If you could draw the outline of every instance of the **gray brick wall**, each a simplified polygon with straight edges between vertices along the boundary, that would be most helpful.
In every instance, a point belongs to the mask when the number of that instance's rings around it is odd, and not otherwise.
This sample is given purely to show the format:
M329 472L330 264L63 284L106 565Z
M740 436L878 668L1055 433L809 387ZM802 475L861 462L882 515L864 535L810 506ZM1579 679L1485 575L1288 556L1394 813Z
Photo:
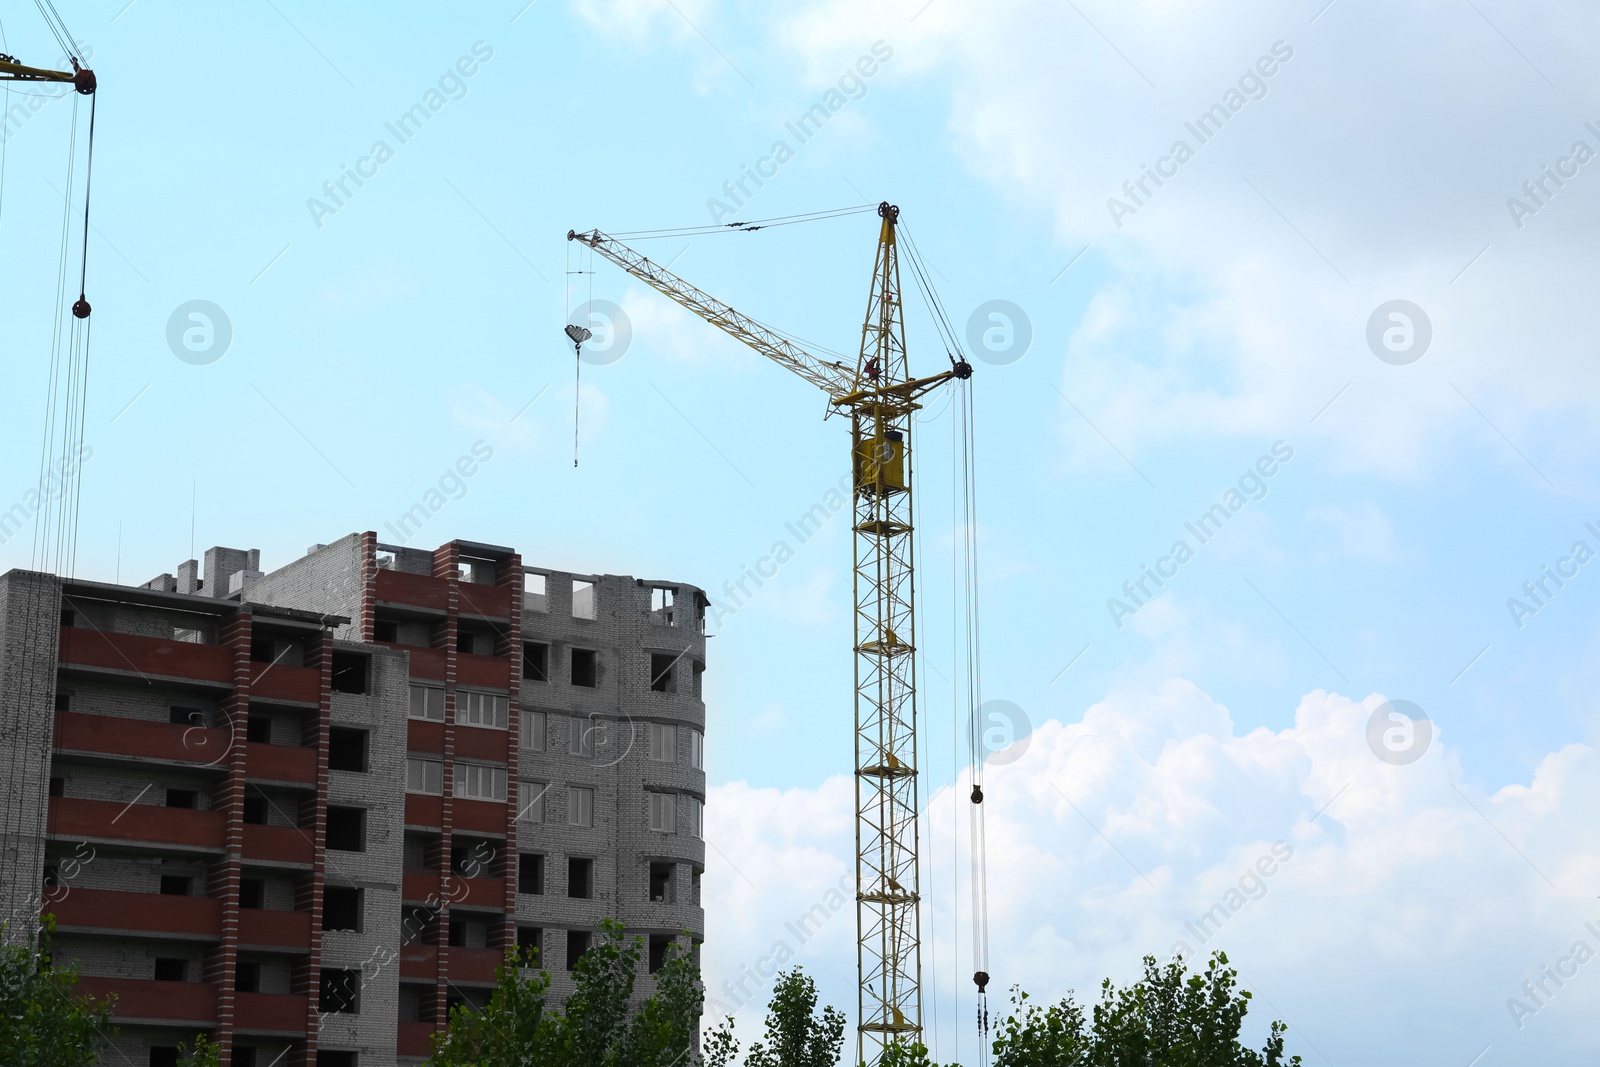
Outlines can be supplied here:
M335 631L336 638L343 640L360 639L356 627L359 621L358 608L362 585L361 534L350 534L260 578L244 591L243 599L250 602L283 606L350 618L353 622L339 626Z
M366 851L328 853L326 883L362 889L362 922L360 931L328 931L323 934L322 967L362 971L358 1013L323 1016L319 1041L321 1047L359 1051L361 1063L393 1063L399 1003L399 964L397 950L401 941L403 849L403 791L409 699L407 655L378 646L343 643L339 648L372 654L368 695L334 693L330 725L368 730L368 770L364 773L330 770L329 803L362 807L366 810ZM310 558L333 551L332 545Z
M60 603L56 579L31 572L12 571L0 577L0 775L5 781L0 811L0 921L37 914L43 864L47 782L50 771Z

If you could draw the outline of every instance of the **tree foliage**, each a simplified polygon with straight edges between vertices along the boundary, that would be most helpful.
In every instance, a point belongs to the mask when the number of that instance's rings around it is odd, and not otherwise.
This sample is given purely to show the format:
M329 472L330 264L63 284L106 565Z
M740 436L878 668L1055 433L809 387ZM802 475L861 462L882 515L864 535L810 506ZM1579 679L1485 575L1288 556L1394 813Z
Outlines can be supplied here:
M196 1035L193 1045L180 1044L179 1051L182 1058L183 1067L223 1067L221 1055L221 1046L210 1040L204 1033Z
M74 995L78 979L75 967L57 968L49 952L49 938L54 929L53 917L46 915L41 933L24 935L0 924L0 1046L6 1063L15 1067L93 1067L115 1031L108 1025L112 1000L98 1000Z
M574 968L575 990L560 1007L548 1004L549 973L537 969L534 955L509 952L495 992L486 1008L458 1007L451 1012L446 1032L434 1036L434 1067L740 1067L740 1045L729 1017L707 1035L698 1056L692 1047L703 1003L698 969L685 949L676 944L656 977L656 992L640 1005L633 996L643 942L625 937L621 923L603 921L597 942ZM1275 1021L1260 1052L1243 1046L1239 1038L1253 995L1238 988L1237 973L1219 951L1201 973L1190 974L1182 958L1162 966L1145 956L1142 977L1125 988L1103 981L1099 1001L1086 1010L1070 995L1055 1004L1041 1005L1014 987L1011 1012L997 1027L992 1040L993 1067L1300 1067L1301 1058L1285 1056L1285 1024ZM847 1020L831 1005L819 1008L815 982L799 967L777 974L761 1040L751 1043L741 1067L834 1067L841 1061ZM878 1067L938 1067L923 1044L897 1041L885 1048Z
M543 1067L677 1067L690 1063L692 1042L702 1007L698 970L686 949L675 943L656 977L656 991L635 1011L630 1011L643 940L625 938L622 924L614 920L601 921L598 941L579 961L573 971L576 988L559 1009L547 1004L550 974L538 968L535 953L508 951L504 966L497 970L498 984L486 1008L459 1006L451 1011L445 1032L435 1035L431 1067L518 1067L535 1062Z
M1237 989L1237 972L1229 967L1226 954L1213 954L1204 973L1189 975L1181 957L1159 967L1154 957L1145 956L1143 978L1120 990L1108 979L1102 983L1100 999L1089 1018L1071 996L1046 1008L1030 1002L1027 993L1013 989L1013 1012L1001 1024L992 1046L994 1067L1287 1067L1301 1064L1299 1055L1284 1059L1284 1023L1273 1022L1266 1046L1259 1052L1244 1047L1238 1038L1253 994Z
M745 1060L745 1067L832 1067L839 1062L846 1023L844 1015L830 1005L817 1012L818 997L814 981L797 967L777 975L765 1025L765 1040L752 1044ZM733 1067L739 1050L731 1017L724 1021L706 1042L706 1067Z

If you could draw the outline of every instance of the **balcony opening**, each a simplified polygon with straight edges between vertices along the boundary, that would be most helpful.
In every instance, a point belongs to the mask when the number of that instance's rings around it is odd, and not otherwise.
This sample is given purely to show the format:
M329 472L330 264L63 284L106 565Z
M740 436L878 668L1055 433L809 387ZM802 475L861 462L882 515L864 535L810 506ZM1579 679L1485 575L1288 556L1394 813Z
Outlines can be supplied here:
M319 1050L317 1054L316 1067L358 1067L357 1053L353 1051L337 1050Z
M331 805L327 808L326 825L326 848L330 850L356 852L365 852L365 809Z
M523 679L541 682L549 682L549 647L547 643L534 642L523 644Z
M567 970L571 971L575 969L579 961L589 950L592 940L592 935L589 931L579 930L568 930L567 935L567 945L566 964Z
M161 875L159 881L159 894L164 895L182 896L186 897L190 895L192 879L185 876Z
M244 909L263 909L265 901L265 880L257 878L246 878L241 880L239 891L239 908Z
M198 629L173 626L172 639L178 642L185 643L202 644L206 643L204 631Z
M437 913L428 908L420 907L403 908L402 929L402 944L437 944Z
M650 691L666 693L675 691L674 680L674 668L681 655L664 653L650 653Z
M517 890L519 894L534 895L543 895L545 891L545 856L541 854L521 854L518 859L518 883Z
M407 868L418 870L432 870L436 864L430 857L430 851L437 843L438 839L432 836L415 833L408 833L404 835L403 848L403 865Z
M183 706L170 706L169 711L169 720L171 724L189 727L204 726L205 714L202 709Z
M328 760L330 770L364 773L368 770L368 731L354 728L334 727L329 731Z
M573 686L592 688L597 687L598 677L598 653L593 650L574 648L570 650L570 679Z
M75 626L76 613L71 609L65 608L60 611L60 626L63 628L71 628Z
M251 660L256 663L274 664L276 661L279 650L279 642L270 637L257 637L252 639L250 646Z
M571 613L573 618L592 620L597 618L595 582L587 580L576 579L572 580L572 596Z
M149 1048L148 1061L149 1067L180 1067L178 1048L174 1046L152 1046Z
M268 819L269 804L267 798L261 795L247 795L243 801L243 823L250 825L267 825Z
M325 885L323 897L322 926L323 931L360 931L362 927L362 890L353 887Z
M393 621L378 620L374 622L373 640L377 642L394 643L399 642L398 624Z
M51 777L49 781L48 792L48 796L53 797L65 797L65 779L61 777Z
M57 692L54 697L54 706L53 710L59 712L65 712L70 711L71 705L71 698L69 693Z
M669 587L652 587L651 592L651 621L659 625L674 626L678 624L675 610L676 590Z
M654 903L674 903L674 890L673 879L675 864L662 862L652 862L649 866L649 900Z
M259 962L249 961L239 961L236 965L236 972L235 985L236 991L246 993L260 993L261 966Z
M497 874L498 854L493 844L488 840L464 838L461 843L454 845L452 852L452 871L468 878L493 877Z
M531 952L532 966L539 966L542 959L542 950L543 932L542 928L527 926L518 926L516 930L516 945L519 955L526 957Z
M654 974L661 970L665 964L673 939L671 935L651 935L648 944L648 973Z
M320 971L319 1011L326 1013L358 1014L358 992L360 984L360 971L324 968Z
M464 582L475 584L495 585L497 581L498 562L491 560L462 558L459 563L459 579Z
M257 715L247 717L247 735L246 740L251 743L270 744L272 736L272 721L271 716Z
M155 958L154 963L154 969L153 976L155 981L181 982L187 981L187 960L180 958Z
M430 1021L424 1017L427 1004L431 1001L431 989L418 985L402 982L399 987L399 998L398 1021L402 1023L419 1023Z
M258 1067L257 1049L253 1047L245 1047L235 1046L230 1063L230 1067Z
M569 868L568 893L569 898L590 899L594 896L594 862L591 858L569 858L568 864Z
M335 691L350 694L365 694L369 692L368 683L369 670L371 657L365 654L341 651L335 651L332 656L332 687Z
M192 790L168 788L166 792L166 806L170 808L195 809L198 793Z

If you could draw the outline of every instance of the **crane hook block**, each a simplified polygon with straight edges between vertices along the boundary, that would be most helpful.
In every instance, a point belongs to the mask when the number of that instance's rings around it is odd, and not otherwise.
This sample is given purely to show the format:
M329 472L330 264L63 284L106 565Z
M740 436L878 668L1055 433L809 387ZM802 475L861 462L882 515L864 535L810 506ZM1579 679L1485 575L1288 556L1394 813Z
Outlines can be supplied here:
M974 975L974 980L980 993L985 992L987 984L990 978L989 974L984 971L977 971Z
M91 313L91 306L87 300L81 295L73 304L71 310L75 318L82 319L87 319Z
M981 786L975 784L972 788L970 799L973 804L981 804L985 798Z
M592 337L592 332L588 329L580 326L569 324L564 329L565 334L574 344L575 350L581 350L581 344Z
M967 380L971 378L973 373L972 365L964 358L958 361L954 361L952 365L952 371L955 377L960 380Z
M97 90L97 80L95 74L91 69L81 67L76 59L72 59L74 74L72 82L77 92L84 95L91 95Z

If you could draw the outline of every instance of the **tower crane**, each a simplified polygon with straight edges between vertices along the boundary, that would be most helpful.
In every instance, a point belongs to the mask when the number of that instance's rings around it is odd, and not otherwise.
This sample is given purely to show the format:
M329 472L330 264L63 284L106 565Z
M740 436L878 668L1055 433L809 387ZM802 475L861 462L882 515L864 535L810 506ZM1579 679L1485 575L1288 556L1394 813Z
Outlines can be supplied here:
M912 422L919 400L953 380L969 380L973 368L959 352L950 355L950 368L920 379L911 375L906 348L897 236L900 208L885 202L877 207L880 226L871 288L856 366L824 359L683 280L614 237L595 229L567 235L685 308L827 393L828 411L849 417L853 482L856 866L858 965L858 1062L876 1065L885 1046L896 1041L922 1041L923 1019L918 841L917 701L914 563L915 543L912 503Z

